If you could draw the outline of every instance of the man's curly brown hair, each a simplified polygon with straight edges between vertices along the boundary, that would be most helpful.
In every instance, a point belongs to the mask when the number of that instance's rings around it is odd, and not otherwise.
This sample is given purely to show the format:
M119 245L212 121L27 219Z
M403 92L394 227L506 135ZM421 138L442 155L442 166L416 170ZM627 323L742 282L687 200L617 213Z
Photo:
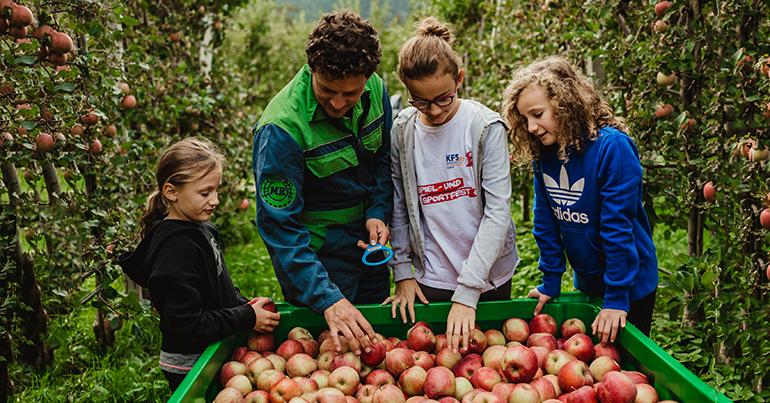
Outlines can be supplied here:
M377 32L371 24L352 11L348 10L341 10L324 14L308 38L306 49L308 65L316 72L340 79L362 75L368 78L375 72L381 60L381 46L377 36Z
M616 117L609 103L601 100L589 79L563 57L553 56L533 63L514 72L513 79L504 92L502 110L501 114L510 128L510 137L516 162L523 164L538 159L544 147L539 139L528 131L526 119L518 112L517 105L521 93L530 86L539 85L546 93L553 109L556 141L559 159L566 163L571 152L583 152L587 141L594 141L598 136L598 130L608 125L628 133L624 118Z

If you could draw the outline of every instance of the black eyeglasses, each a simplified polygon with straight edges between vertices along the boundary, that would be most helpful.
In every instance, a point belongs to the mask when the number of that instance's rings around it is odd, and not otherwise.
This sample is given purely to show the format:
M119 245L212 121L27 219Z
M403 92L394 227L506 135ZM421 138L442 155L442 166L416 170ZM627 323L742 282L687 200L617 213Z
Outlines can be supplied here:
M408 102L413 106L419 110L424 110L430 107L431 104L435 104L439 107L444 107L448 106L452 103L455 96L459 80L456 80L455 86L452 94L444 96L439 97L431 101L419 99L410 99Z

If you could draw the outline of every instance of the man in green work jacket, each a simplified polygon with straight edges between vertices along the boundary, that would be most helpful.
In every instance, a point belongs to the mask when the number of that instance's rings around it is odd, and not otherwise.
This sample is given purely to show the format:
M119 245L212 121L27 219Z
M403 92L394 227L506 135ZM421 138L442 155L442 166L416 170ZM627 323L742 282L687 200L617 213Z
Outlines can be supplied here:
M354 304L380 304L390 295L389 272L386 265L368 266L362 263L363 250L368 244L387 243L390 233L387 227L391 215L393 192L390 174L390 132L392 121L389 97L382 80L375 72L381 60L381 47L374 28L354 12L345 10L324 14L309 37L306 49L307 63L287 86L281 90L269 104L254 128L253 167L256 183L258 228L271 256L274 269L286 301L296 305L304 306L325 317L336 345L339 350L338 332L342 333L356 354L369 350L369 342L375 338L374 330Z

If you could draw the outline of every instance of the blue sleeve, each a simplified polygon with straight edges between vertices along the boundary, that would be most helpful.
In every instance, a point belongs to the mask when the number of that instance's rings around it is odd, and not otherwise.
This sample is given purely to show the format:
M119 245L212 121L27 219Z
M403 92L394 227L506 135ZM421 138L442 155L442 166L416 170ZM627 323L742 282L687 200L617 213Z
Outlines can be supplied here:
M383 100L384 120L382 131L382 144L374 156L374 170L375 186L372 190L366 214L366 219L379 219L387 225L391 218L393 207L393 186L391 178L391 152L390 133L392 126L392 110L388 93L383 84Z
M637 152L632 140L626 134L616 136L608 136L603 145L599 169L599 180L601 201L601 220L599 229L606 260L604 308L628 311L630 290L633 285L639 269L639 257L633 232L633 220L637 213L637 209L640 204L641 193L642 171Z
M285 297L297 301L320 315L330 306L344 297L336 285L330 280L327 272L310 246L310 233L300 221L301 213L303 209L304 155L300 147L288 133L274 124L267 124L254 133L253 154L253 169L255 178L257 222L259 232L269 251L275 272ZM271 195L270 186L276 186L281 189Z
M534 185L535 194L534 209L533 234L540 251L539 268L543 274L543 283L538 289L541 293L556 298L561 292L561 279L566 267L566 262L559 225L552 211L545 189L542 176L542 170L537 166L539 162L535 162Z

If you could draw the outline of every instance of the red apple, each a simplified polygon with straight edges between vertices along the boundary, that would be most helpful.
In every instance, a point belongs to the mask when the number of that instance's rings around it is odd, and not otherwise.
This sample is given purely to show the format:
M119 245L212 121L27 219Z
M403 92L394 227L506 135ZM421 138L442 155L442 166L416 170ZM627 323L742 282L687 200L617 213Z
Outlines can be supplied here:
M530 330L529 326L525 320L518 318L510 318L504 322L503 326L502 331L507 341L515 341L521 343L525 343L530 334Z
M288 378L284 378L273 386L270 391L270 399L271 403L288 403L292 398L301 396L302 393L299 385L292 379Z
M247 347L251 350L259 352L271 351L275 348L274 337L272 333L251 333L247 338Z
M247 347L243 346L244 347L239 347L234 350L231 356L231 360L234 361L241 361L241 359L245 354L249 352L249 350Z
M240 390L233 387L228 387L230 388L225 388L220 391L215 398L214 403L244 403L244 397Z
M660 18L664 17L669 7L673 4L668 1L660 1L655 5L654 10L655 14Z
M594 388L589 386L583 386L577 390L559 397L559 401L565 396L567 396L565 400L566 403L597 403L597 397L596 392Z
M239 361L247 365L247 366L254 360L262 358L262 356L259 352L253 351L248 351L247 353L243 355Z
M590 364L589 368L594 378L595 382L601 382L603 378L606 373L616 371L620 371L621 369L620 365L615 361L611 358L607 356L603 356L595 359Z
M266 358L273 363L275 370L279 371L280 372L285 372L286 360L282 357L274 353L269 353Z
M302 394L315 392L315 391L319 390L317 381L308 377L295 377L291 379L293 379L299 386Z
M529 348L524 346L515 345L507 348L501 360L501 371L504 377L510 382L518 383L523 382L528 382L533 379L537 371L538 367L537 355Z
M137 102L135 97L132 95L126 95L123 99L120 104L123 109L131 109L135 108Z
M398 383L403 392L410 396L424 395L424 386L428 372L420 366L414 366L401 373Z
M94 125L99 122L99 116L90 112L85 115L81 116L81 122L87 126Z
M760 214L760 222L763 228L770 229L770 210L764 208Z
M712 182L710 181L704 185L703 192L704 198L708 201L713 202L715 199L715 189Z
M665 105L659 105L658 108L655 113L655 118L659 118L666 117L670 115L674 112L674 107L668 104L663 104Z
M456 378L463 377L469 380L473 373L482 366L483 360L478 354L473 353L468 355L464 357L456 364L452 370Z
M91 154L99 154L102 150L102 145L99 139L94 139L91 144L91 145L87 151Z
M573 335L579 333L586 334L586 327L584 323L581 319L577 318L570 318L563 322L561 326L561 336L566 339L567 339Z
M474 388L471 384L469 379L462 377L455 377L456 384L454 397L457 399L462 401Z
M338 354L334 351L328 351L321 354L317 357L318 364L320 369L326 370L330 372L331 370L331 364L334 359Z
M360 357L353 352L348 352L341 355L337 355L332 361L330 365L330 371L334 372L333 371L339 368L344 366L349 367L355 370L358 375L361 371L361 361Z
M494 329L490 329L484 332L484 334L487 342L487 346L491 346L496 345L503 346L508 342L503 334L503 333L498 330Z
M304 348L301 343L295 340L286 340L277 348L275 352L282 357L287 360L294 355L300 353L304 353Z
M431 329L424 325L415 325L409 332L407 338L407 347L416 351L426 351L428 352L432 351L435 346L435 337Z
M304 377L308 376L315 371L318 370L318 364L316 360L308 354L302 353L296 353L289 357L286 363L286 374L290 377Z
M594 345L594 359L595 359L601 356L608 356L617 362L617 363L622 364L621 357L619 352L617 348L614 344L608 343L607 345L603 345L601 343Z
M549 333L555 337L557 333L558 326L554 318L547 314L540 313L532 318L529 323L530 334L541 333Z
M575 334L565 341L564 350L571 354L579 360L586 362L590 362L594 354L594 345L590 337L583 333Z
M270 403L270 396L268 392L260 390L255 390L243 397L245 403Z
M33 15L30 9L25 6L17 5L15 7L11 7L11 17L8 22L18 27L27 27L32 23L33 19Z
M433 351L434 354L437 354L442 350L447 347L448 343L447 337L446 334L439 334L435 336L436 340L435 345Z
M72 40L66 33L57 32L52 35L50 48L53 53L60 55L64 55L68 53L72 50L73 44Z
M544 377L540 377L532 380L529 384L533 386L537 390L539 394L541 399L545 400L550 399L554 399L558 396L554 386L552 382Z
M370 352L363 351L360 357L362 362L367 365L375 367L376 366L383 362L387 353L386 348L387 350L386 344L382 341L378 341L375 343L370 343Z
M513 389L517 384L504 382L499 382L493 386L491 392L500 396L507 402L511 393Z
M502 381L502 377L498 371L490 367L482 366L473 373L470 379L471 383L474 388L485 389L483 390L491 391L494 385Z
M449 348L444 348L436 355L435 362L436 365L445 367L452 370L457 363L463 358L461 354Z
M410 350L402 348L395 348L386 355L385 364L387 369L394 377L398 377L408 368L414 365L414 360L413 355Z
M664 33L667 31L668 27L668 23L664 21L660 20L659 20L654 23L653 27L654 31L660 33Z
M481 354L485 350L487 346L487 342L485 334L481 330L477 329L472 329L469 339L469 348L471 353Z
M414 362L416 366L419 366L426 370L426 371L435 366L435 360L433 356L429 352L423 351L417 351L413 353Z
M636 384L649 384L649 380L648 380L647 376L637 371L630 371L622 370L621 372L627 376Z
M78 124L77 124L71 128L71 134L78 136L84 134L85 130L85 129L82 125Z
M287 378L283 372L276 370L269 370L269 369L262 372L257 378L256 385L258 389L270 392L275 385L282 380Z
M296 340L303 346L304 352L314 358L317 358L319 350L319 343L311 338L309 339L303 339Z
M357 391L355 396L359 403L372 403L374 394L379 387L371 384L367 384L361 386Z
M501 361L503 355L507 349L507 347L500 345L494 345L489 347L483 352L482 357L482 361L483 365L494 369L498 372L501 368Z
M322 389L328 386L328 379L330 372L326 370L320 369L313 372L308 378L315 380L317 384L319 389Z
M538 367L540 368L544 368L545 366L546 359L550 351L547 348L539 346L534 346L529 348L537 355L538 361Z
M388 371L380 369L375 369L366 376L365 380L365 384L372 385L379 387L385 384L390 384L395 385L395 380L393 376Z
M541 398L538 390L531 385L527 383L518 383L513 389L510 394L508 398L508 403L541 403Z
M42 153L48 152L54 149L55 142L54 137L47 133L40 133L36 138L37 150Z
M455 395L456 389L456 379L452 371L445 367L438 366L427 371L424 387L424 394L430 399L435 399L441 396L451 396Z
M344 394L349 396L354 394L360 383L360 379L358 373L354 368L347 366L341 366L330 373L328 381L329 386L339 389Z
M244 198L239 202L238 207L239 210L246 210L249 208L250 204L249 200Z
M220 372L220 385L225 386L229 380L233 377L237 375L244 375L244 377L248 370L246 365L238 361L228 361L221 367Z
M346 403L347 400L344 394L340 390L333 387L320 388L315 394L314 402L321 403Z
M374 394L372 402L375 403L405 403L405 398L403 393L400 389L393 385L382 385Z
M636 388L636 398L635 403L658 403L659 399L659 395L653 386L646 384L635 384Z
M636 399L637 391L635 383L627 376L617 371L606 373L601 383L596 389L597 398L603 403L633 403Z
M506 403L503 398L489 391L479 390L472 399L469 400L469 403ZM465 403L465 398L462 402Z
M567 392L576 390L584 386L593 386L593 377L590 372L588 365L582 361L576 360L565 363L557 374L560 390Z
M550 351L558 348L556 338L552 334L548 333L532 333L528 338L526 343L528 347L538 346L546 348Z
M273 364L269 359L265 358L259 358L254 360L247 364L248 371L245 375L251 380L252 384L256 384L256 381L259 375L266 370L274 370L275 368Z

